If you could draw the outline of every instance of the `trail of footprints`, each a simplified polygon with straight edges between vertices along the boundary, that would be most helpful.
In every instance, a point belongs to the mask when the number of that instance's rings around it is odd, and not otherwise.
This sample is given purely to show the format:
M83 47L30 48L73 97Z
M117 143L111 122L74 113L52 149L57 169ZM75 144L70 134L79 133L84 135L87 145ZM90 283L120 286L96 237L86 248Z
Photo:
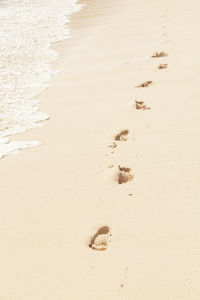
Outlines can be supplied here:
M96 251L106 251L111 241L110 239L112 235L111 236L111 231L109 226L105 225L105 226L99 228L96 233L92 236L88 245L90 248ZM134 175L130 167L124 166L119 165L116 172L115 181L120 185L125 184L133 180L134 180ZM117 142L126 142L128 138L129 133L129 129L124 129L114 136L114 140L112 144L108 146L113 149L117 147ZM135 100L135 106L136 110L150 110L151 108L145 104L146 103L142 100ZM162 51L160 52L155 52L151 57L156 59L159 58L167 57L168 55L166 52ZM153 82L149 80L138 85L134 88L147 88L154 83ZM163 63L158 65L158 70L165 69L168 67L168 63ZM109 168L114 167L112 164ZM133 194L128 194L131 195Z

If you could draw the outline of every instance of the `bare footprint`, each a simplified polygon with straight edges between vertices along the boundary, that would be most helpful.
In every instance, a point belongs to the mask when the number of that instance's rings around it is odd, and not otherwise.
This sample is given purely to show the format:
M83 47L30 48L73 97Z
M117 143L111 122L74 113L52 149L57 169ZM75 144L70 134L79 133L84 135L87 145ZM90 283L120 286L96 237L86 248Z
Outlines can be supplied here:
M129 130L124 130L122 131L115 136L115 141L127 141L128 136L129 132Z
M138 110L149 110L152 108L148 106L142 101L135 100L136 108Z
M123 167L118 166L119 170L117 174L117 182L120 184L128 182L132 180L134 176L133 175L131 171L131 168Z
M158 67L158 69L164 69L168 67L168 64L160 64Z
M113 144L109 145L108 147L109 147L113 149L117 147L117 145L114 141Z
M153 83L152 81L147 81L143 83L142 83L135 87L138 88L143 87L147 87Z
M160 52L155 52L152 56L152 58L156 58L169 56L168 55L166 52L162 51Z
M110 241L109 238L111 236L110 229L108 226L102 226L104 227L100 227L95 234L91 239L89 244L90 245L88 246L94 250L99 251L103 251L107 250L108 245Z

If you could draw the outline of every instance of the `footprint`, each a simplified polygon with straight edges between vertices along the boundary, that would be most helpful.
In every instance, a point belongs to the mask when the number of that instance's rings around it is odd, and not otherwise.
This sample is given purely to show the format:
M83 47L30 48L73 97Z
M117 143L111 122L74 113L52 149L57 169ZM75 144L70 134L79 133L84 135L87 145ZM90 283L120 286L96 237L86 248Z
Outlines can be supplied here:
M138 88L143 87L147 87L153 83L152 81L147 81L143 83L142 83L135 87Z
M117 147L117 145L114 141L113 144L108 146L109 147L113 149Z
M160 64L158 67L158 69L164 69L168 67L168 64Z
M117 174L117 182L120 184L125 183L131 181L134 177L131 171L131 168L123 167L118 166L119 170Z
M138 110L149 110L152 108L148 106L142 101L135 100L136 108Z
M150 57L154 58L165 57L169 55L165 52L163 51L162 51L160 52L156 52Z
M102 226L104 227L100 227L95 234L91 239L89 244L90 245L88 246L94 250L99 251L103 251L107 250L108 245L110 241L109 238L111 236L110 229L108 226Z
M115 136L115 141L127 141L128 136L129 132L129 130L124 130L122 131Z

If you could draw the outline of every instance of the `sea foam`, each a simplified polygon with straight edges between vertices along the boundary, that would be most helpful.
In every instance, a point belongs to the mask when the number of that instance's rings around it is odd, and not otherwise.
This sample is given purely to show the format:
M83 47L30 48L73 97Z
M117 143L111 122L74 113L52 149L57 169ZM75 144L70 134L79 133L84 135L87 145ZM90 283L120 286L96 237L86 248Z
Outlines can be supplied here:
M77 0L0 0L0 158L8 154L16 153L21 149L27 148L39 145L40 143L36 141L12 141L11 136L15 134L24 132L29 129L42 126L49 117L48 115L39 111L39 101L35 98L41 91L48 87L47 83L58 70L52 70L50 62L56 59L57 53L50 48L51 44L55 42L61 41L70 37L69 29L70 15L81 8Z

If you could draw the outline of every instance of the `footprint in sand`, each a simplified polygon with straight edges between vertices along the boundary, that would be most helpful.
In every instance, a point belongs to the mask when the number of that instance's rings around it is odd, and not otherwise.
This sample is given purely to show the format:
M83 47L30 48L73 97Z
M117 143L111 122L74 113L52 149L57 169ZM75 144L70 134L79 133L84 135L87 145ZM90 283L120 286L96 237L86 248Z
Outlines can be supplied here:
M89 245L89 247L93 249L94 250L99 251L103 251L107 250L107 248L110 242L109 238L111 237L110 228L108 226L104 226L100 228L99 228L95 234L91 239Z
M151 85L153 82L151 81L148 81L144 82L136 86L136 88L138 88L143 87L141 88L146 87L147 87Z
M149 110L152 108L148 106L143 102L145 101L141 101L135 100L136 109L139 110Z
M116 179L118 183L119 184L126 183L133 180L134 177L132 172L131 169L132 168L122 167L118 166L118 170L119 169L117 174Z
M169 55L165 52L163 51L162 51L158 52L156 52L150 57L154 58L165 57Z
M168 66L168 64L160 64L158 67L158 69L166 69Z
M114 141L113 144L109 145L108 147L113 149L117 147L117 145Z
M114 139L116 140L114 141L127 141L128 136L129 132L129 130L124 130L122 131L116 135Z

